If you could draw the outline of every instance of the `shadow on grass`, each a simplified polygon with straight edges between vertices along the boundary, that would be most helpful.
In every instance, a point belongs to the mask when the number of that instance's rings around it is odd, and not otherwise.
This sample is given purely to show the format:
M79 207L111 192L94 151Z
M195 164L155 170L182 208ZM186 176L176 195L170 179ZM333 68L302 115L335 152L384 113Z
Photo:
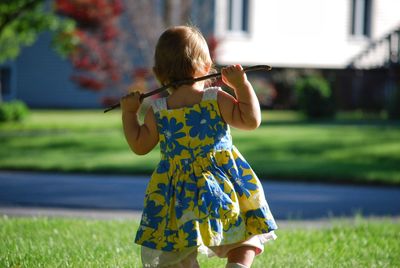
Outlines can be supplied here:
M266 120L261 123L261 126L267 127L270 126L306 126L308 125L313 126L317 125L324 126L362 126L383 127L388 126L398 128L396 127L400 127L400 120L381 120L377 119L372 120L360 119L355 120L343 119L328 120L320 119L308 120L302 119L304 120Z

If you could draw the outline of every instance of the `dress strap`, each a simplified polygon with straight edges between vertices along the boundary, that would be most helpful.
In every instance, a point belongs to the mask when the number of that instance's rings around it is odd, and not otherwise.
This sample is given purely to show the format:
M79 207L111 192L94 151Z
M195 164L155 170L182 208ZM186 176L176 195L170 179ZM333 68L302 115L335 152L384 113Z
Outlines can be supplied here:
M216 100L217 98L218 93L219 89L219 87L212 87L205 89L205 91L204 91L202 100Z
M151 105L153 109L154 113L156 113L162 110L166 110L167 108L166 98L161 98L154 100Z

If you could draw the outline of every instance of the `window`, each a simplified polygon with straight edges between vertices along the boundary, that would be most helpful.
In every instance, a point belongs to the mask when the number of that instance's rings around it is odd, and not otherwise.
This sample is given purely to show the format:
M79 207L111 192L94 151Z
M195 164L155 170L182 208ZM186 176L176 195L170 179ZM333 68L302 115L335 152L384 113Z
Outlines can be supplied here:
M372 0L352 0L352 7L351 5L352 10L351 31L351 35L358 37L370 37L371 33L371 4Z
M228 17L227 15L228 21L228 31L231 32L242 32L247 33L249 30L249 0L228 0Z
M3 97L11 94L11 72L10 68L6 67L1 67L0 70L0 93Z

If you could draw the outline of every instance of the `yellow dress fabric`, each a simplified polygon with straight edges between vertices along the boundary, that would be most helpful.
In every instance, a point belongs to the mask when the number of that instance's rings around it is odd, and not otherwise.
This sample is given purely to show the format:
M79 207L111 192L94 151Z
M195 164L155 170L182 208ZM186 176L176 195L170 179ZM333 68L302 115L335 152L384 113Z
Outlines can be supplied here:
M222 119L217 102L217 95L219 88L209 88L204 91L202 101L198 104L188 107L176 109L168 109L165 98L157 99L152 106L157 120L161 154L161 159L152 175L145 194L144 207L140 225L136 235L135 242L149 248L164 251L182 251L188 248L203 246L209 247L230 244L246 240L255 235L267 234L277 228L275 221L271 213L265 197L261 183L247 162L233 145L229 127Z

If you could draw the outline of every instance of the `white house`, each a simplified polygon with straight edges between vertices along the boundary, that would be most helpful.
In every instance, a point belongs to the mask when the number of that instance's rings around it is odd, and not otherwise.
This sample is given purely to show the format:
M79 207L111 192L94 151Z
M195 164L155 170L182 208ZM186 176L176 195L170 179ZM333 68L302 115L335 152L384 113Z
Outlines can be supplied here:
M247 65L265 63L276 67L321 68L345 68L353 58L367 47L373 41L381 38L390 32L400 27L400 1L396 0L216 0L215 34L220 41L220 46L217 54L219 64L227 64L239 62ZM374 56L379 61L388 52L382 51Z

